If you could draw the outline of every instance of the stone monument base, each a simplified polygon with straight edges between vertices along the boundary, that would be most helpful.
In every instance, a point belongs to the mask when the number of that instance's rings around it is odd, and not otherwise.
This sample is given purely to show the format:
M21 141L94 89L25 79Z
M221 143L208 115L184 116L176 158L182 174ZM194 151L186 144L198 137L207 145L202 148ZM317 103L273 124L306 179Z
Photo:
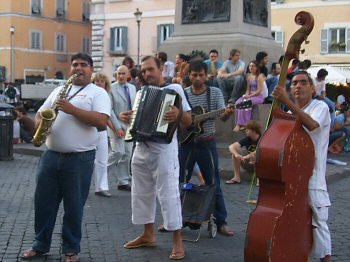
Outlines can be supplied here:
M180 53L189 54L194 50L203 51L208 54L211 49L217 49L219 53L219 58L223 61L227 60L231 49L237 49L241 51L241 58L246 64L250 61L255 59L256 53L260 51L264 51L268 53L269 57L269 65L274 62L277 62L279 58L284 52L280 44L276 43L272 38L261 37L252 35L237 33L233 33L231 34L221 34L209 35L203 34L186 36L188 35L176 36L176 35L169 38L160 46L159 51L167 52L169 60L174 61L176 54Z

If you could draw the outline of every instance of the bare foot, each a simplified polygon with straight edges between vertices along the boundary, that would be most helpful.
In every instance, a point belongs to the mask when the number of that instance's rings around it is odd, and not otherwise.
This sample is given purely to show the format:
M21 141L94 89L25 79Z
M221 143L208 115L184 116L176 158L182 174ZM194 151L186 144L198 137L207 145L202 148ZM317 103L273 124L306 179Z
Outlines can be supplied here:
M240 126L238 125L237 124L233 130L233 132L239 132L240 130Z
M173 244L173 247L170 255L169 258L173 260L180 260L184 258L185 256L184 246L182 242L180 243L182 244Z

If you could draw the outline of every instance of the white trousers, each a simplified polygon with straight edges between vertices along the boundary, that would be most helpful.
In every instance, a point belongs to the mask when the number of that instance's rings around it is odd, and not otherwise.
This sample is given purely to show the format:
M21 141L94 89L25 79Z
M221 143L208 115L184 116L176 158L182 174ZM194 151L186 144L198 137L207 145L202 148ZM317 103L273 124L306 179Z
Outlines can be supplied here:
M99 136L96 154L95 159L94 171L95 179L95 192L103 191L107 191L109 190L108 181L107 166L108 152L108 141L107 132L106 130L104 131L98 132Z
M314 192L314 194L309 193L310 199L310 206L312 210L312 225L314 226L313 231L313 254L315 258L323 258L327 255L331 255L331 237L329 229L327 224L328 216L328 210L330 208L319 203L322 202L322 198L320 202L319 192ZM326 205L329 200L327 198L326 201L323 200ZM326 198L328 197L328 193L326 193ZM322 197L324 197L324 193L323 195Z
M178 153L177 148L168 147L160 153L150 152L146 145L137 145L132 160L132 172L133 176L132 191L132 222L135 224L145 224L154 223L155 219L156 205L157 196L159 201L164 222L165 229L170 230L177 230L182 228L182 221L181 206L179 190L179 172Z
M129 142L125 142L123 138L118 138L113 132L109 132L110 140L110 151L108 157L108 171L114 173L117 179L117 185L125 185L129 184L130 177L130 160L132 152L132 147L133 143Z

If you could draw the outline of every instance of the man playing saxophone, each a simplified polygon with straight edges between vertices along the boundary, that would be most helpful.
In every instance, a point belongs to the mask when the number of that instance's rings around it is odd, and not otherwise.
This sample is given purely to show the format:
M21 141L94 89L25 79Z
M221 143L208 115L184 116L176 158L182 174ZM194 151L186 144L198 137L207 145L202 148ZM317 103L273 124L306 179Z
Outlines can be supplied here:
M47 149L41 157L37 170L37 182L34 201L35 207L35 239L31 249L24 251L22 258L29 259L49 252L51 244L52 235L60 203L63 199L64 211L62 230L62 249L66 262L79 261L81 234L81 229L83 210L89 191L95 156L95 150L98 139L97 128L105 127L109 118L111 106L108 94L103 90L90 82L93 71L93 62L90 55L79 53L72 57L70 73L79 75L72 80L72 84L66 90L65 94L60 93L63 87L56 88L49 96L35 116L37 126L42 118L40 112L49 108L58 109L58 113L51 127L46 140Z

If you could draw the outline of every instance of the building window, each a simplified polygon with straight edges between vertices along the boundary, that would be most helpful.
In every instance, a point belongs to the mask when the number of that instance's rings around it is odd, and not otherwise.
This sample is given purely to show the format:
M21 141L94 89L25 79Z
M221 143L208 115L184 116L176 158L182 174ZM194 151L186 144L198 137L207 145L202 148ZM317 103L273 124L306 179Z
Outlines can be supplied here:
M275 40L275 42L279 44L283 47L284 43L284 32L280 30L272 30L271 32L272 36Z
M321 53L349 53L350 51L350 27L341 27L337 28L333 28L323 29L321 31Z
M82 19L84 21L90 21L90 4L87 2L83 2L83 6Z
M66 39L65 34L61 33L56 33L55 38L55 47L56 51L61 52L65 52L66 48Z
M161 24L157 26L157 46L159 49L159 46L171 36L174 30L174 24Z
M65 0L56 0L56 16L59 17L64 17L65 15Z
M41 0L31 0L31 13L37 15L41 14L42 9Z
M31 31L30 34L30 48L33 49L43 49L41 48L42 46L42 33L39 31Z
M84 37L82 40L82 52L85 53L90 54L91 50L91 39L87 37Z
M116 54L126 54L127 52L127 27L122 26L120 27L115 27L111 28L110 48L110 52Z

